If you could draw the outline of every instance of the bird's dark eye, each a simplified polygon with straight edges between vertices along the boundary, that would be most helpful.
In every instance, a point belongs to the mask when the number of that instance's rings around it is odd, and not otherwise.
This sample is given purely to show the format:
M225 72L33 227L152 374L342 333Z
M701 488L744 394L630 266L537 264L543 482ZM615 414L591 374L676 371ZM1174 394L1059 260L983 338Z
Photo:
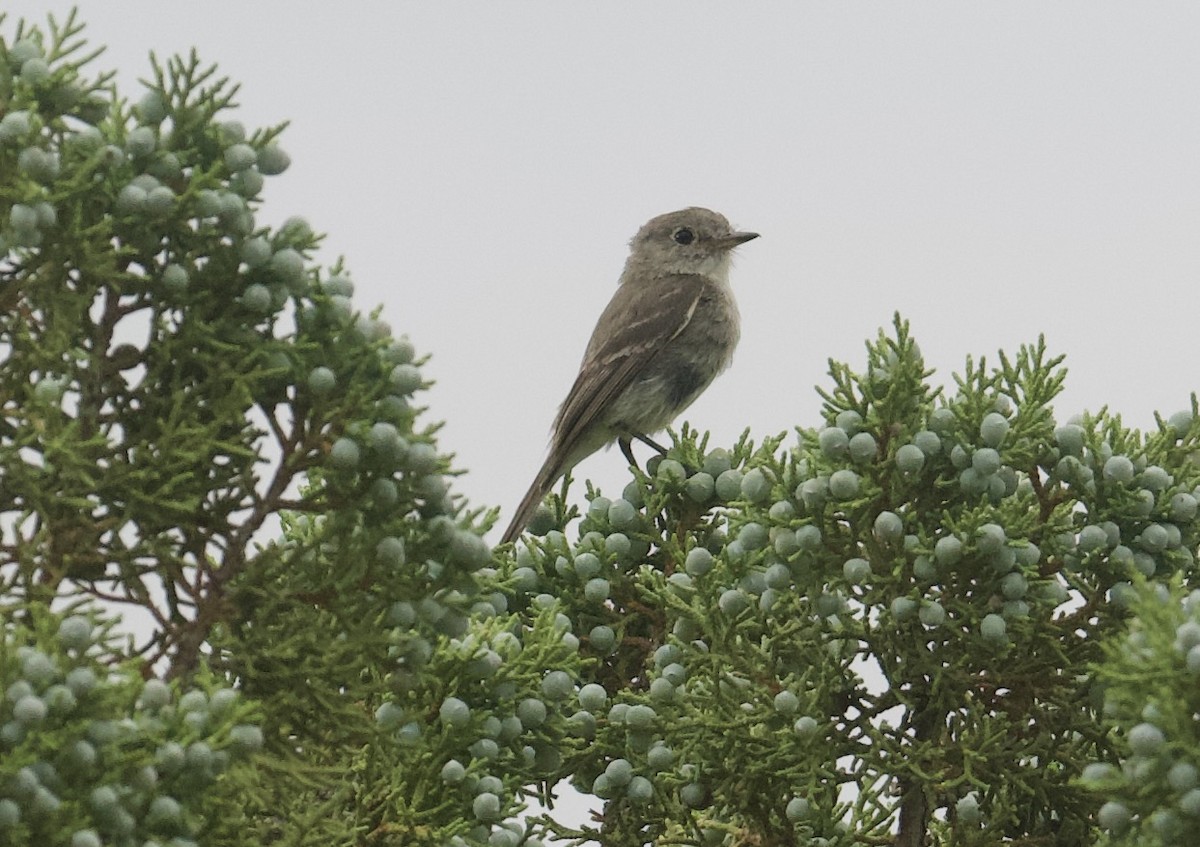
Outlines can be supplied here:
M694 232L690 229L685 227L676 230L673 234L673 240L682 245L687 245L693 242L695 238Z

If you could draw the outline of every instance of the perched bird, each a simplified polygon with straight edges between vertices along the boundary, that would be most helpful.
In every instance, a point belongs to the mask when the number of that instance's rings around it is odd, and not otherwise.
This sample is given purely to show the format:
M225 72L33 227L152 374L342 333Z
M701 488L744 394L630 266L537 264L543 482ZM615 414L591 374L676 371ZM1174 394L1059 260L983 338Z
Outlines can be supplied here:
M595 451L617 439L626 458L633 464L630 439L638 439L663 452L648 436L662 429L693 402L729 364L740 334L738 309L728 281L732 249L759 234L734 230L724 216L705 208L693 207L657 216L641 227L630 243L630 251L616 291L593 330L577 376L553 423L550 452L511 520L500 543L512 541L519 535L554 482Z

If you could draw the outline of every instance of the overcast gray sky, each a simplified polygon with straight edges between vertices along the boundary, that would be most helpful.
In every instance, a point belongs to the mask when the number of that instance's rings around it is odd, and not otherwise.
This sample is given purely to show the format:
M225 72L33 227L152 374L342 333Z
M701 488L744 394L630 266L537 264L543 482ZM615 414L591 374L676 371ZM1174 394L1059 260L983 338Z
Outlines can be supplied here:
M119 70L123 91L134 98L151 49L163 56L193 48L243 85L237 117L250 127L292 121L282 140L294 166L267 183L262 222L303 215L328 236L322 259L346 256L363 310L382 304L387 321L432 355L431 417L447 421L440 441L470 473L455 486L475 504L513 508L543 457L550 422L573 377L586 339L614 288L631 234L650 216L687 205L707 205L764 237L743 247L732 277L743 315L743 338L733 366L685 416L726 445L747 425L759 436L816 423L828 356L861 364L863 341L900 310L910 320L927 359L947 383L967 353L992 355L1044 334L1072 369L1059 417L1108 404L1138 427L1186 406L1198 384L1195 328L1200 265L1200 6L1190 3L582 3L564 2L452 3L140 2L75 0L93 41L109 48L98 64ZM589 459L579 470L613 489L625 475L619 452ZM11 18L64 13L68 2L4 0Z

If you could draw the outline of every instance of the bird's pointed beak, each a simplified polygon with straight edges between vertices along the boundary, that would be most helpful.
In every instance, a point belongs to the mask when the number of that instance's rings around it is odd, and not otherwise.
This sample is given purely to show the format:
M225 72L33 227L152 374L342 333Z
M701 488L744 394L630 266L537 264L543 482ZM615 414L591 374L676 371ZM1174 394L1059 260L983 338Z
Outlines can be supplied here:
M759 237L759 234L754 232L733 232L717 240L720 245L726 249L731 249L739 245Z

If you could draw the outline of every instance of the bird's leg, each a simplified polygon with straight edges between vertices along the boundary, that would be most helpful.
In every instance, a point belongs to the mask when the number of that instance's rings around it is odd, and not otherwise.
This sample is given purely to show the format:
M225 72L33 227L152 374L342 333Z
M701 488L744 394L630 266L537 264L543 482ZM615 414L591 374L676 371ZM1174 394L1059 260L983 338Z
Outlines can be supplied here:
M634 467L638 467L637 463L632 451L631 442L629 438L621 435L618 439L618 444L622 453L627 460L630 466Z
M667 454L668 450L644 434L634 433L632 437L653 449L663 456Z
M635 439L647 445L663 456L667 454L667 449L645 435L638 433L631 433L626 436L619 436L617 441L622 453L632 467L639 467L633 454L631 442Z

